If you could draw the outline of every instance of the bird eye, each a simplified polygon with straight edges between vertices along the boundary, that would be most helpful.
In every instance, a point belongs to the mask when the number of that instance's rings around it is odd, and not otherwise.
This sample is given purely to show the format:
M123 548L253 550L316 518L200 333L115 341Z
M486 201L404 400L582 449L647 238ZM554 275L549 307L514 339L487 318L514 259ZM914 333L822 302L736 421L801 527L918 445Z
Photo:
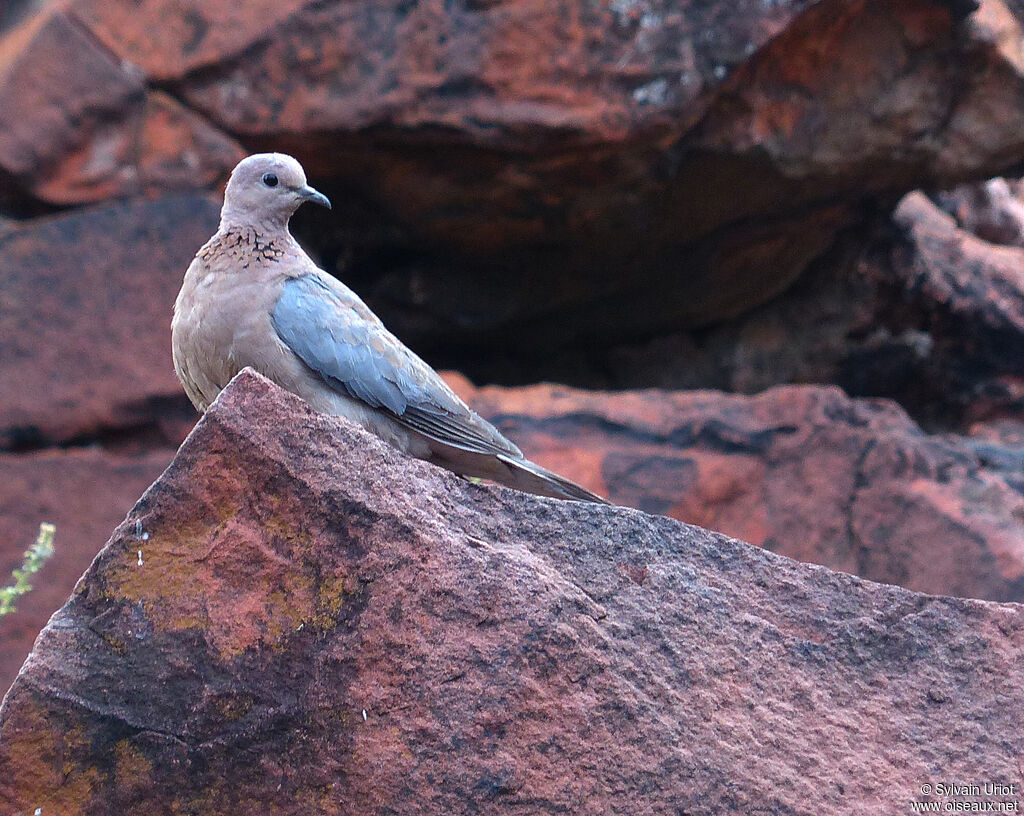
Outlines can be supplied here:
M266 186L271 187L276 187L278 184L278 178L275 174L271 173L267 173L262 176L262 181Z

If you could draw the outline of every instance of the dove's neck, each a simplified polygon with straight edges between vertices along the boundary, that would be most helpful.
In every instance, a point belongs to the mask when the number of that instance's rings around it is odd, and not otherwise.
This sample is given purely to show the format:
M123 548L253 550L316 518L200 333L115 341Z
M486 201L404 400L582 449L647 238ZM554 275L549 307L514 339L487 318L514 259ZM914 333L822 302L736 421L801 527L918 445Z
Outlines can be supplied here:
M221 232L255 232L262 240L269 240L291 238L288 225L292 212L272 213L263 213L256 217L250 212L240 212L233 210L230 206L226 206L222 209L219 230Z

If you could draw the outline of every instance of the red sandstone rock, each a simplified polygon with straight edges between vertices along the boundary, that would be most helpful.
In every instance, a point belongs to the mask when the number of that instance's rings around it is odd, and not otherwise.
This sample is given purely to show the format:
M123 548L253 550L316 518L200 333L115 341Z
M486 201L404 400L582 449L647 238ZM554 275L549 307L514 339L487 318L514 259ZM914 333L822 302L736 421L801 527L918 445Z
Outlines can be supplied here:
M237 134L249 148L290 149L340 198L365 205L345 247L320 231L323 256L349 258L346 271L373 283L368 295L404 336L545 352L569 339L607 342L713 322L739 313L785 289L877 200L888 202L919 183L951 182L996 171L1019 159L1024 70L1011 44L1020 34L1019 19L997 0L974 4L941 0L696 3L621 0L598 6L580 2L452 3L238 3L158 0L68 0L28 37L19 29L3 46L7 96L21 113L0 142L0 166L10 166L27 193L48 201L80 201L142 188L216 183L239 149L224 133ZM148 138L133 143L140 106L149 111L155 94L165 112L145 119L161 136L154 160ZM63 82L65 66L73 66L78 83ZM200 170L187 172L189 155Z
M30 446L113 430L147 429L167 419L178 423L163 435L175 445L181 437L180 422L191 422L191 411L182 400L170 355L170 318L174 300L190 258L217 227L219 204L202 195L177 195L150 202L121 203L30 221L0 235L0 382L14 386L0 389L0 447Z
M926 435L893 403L850 399L833 387L779 387L752 398L711 392L667 393L649 390L616 394L583 392L555 386L473 389L466 381L452 376L449 381L472 405L518 443L527 456L618 502L720 531L801 560L921 591L998 600L1024 600L1024 450L1010 440Z
M38 634L50 616L64 603L72 588L98 552L98 543L121 521L141 493L152 483L169 461L172 452L161 448L145 454L122 455L96 449L82 449L16 455L0 454L0 586L8 584L12 570L21 565L23 552L34 542L41 521L56 524L54 554L32 581L33 590L18 601L16 612L0 618L0 688L6 689L12 682Z
M836 383L853 395L893 398L928 427L967 429L977 421L1024 418L1024 248L1015 236L1024 210L1017 181L994 179L930 198L919 192L906 195L890 222L870 235L850 237L841 249L783 295L729 322L703 332L681 332L595 351L582 360L579 351L566 350L517 365L511 379L542 378L618 388L654 386L668 390L709 387L752 394L783 382Z
M956 223L920 192L905 197L894 215L895 222L905 230L913 251L902 255L897 248L889 275L902 285L906 301L915 307L936 348L929 353L944 368L951 392L961 395L968 419L985 419L1001 415L1024 417L1024 247L995 245L957 227Z
M964 22L965 4L859 2L705 4L614 3L606 9L571 2L439 8L333 4L297 11L246 57L181 79L181 95L231 132L309 134L283 141L336 183L379 202L410 233L413 246L443 247L460 255L412 264L376 281L373 295L396 327L412 335L430 313L432 339L460 339L546 351L574 337L597 341L705 324L734 315L779 293L831 245L837 232L860 219L865 198L897 194L922 181L961 177L1004 166L1018 152L1024 75L1014 53L1000 44L1020 31L1016 19L990 2Z
M21 184L25 191L49 203L76 204L146 191L211 187L221 181L244 153L237 143L164 93L147 89L145 79L138 69L103 48L71 13L45 10L0 41L0 163L0 171Z
M849 399L833 388L778 388L752 398L707 392L594 394L549 386L519 389L474 389L463 377L445 375L460 393L511 435L531 457L625 504L722 531L799 559L919 590L999 600L1024 598L1023 454L1019 424L1008 421L975 426L970 437L934 437L924 434L893 405ZM158 451L110 496L103 487L108 478L84 479L79 457L0 458L0 483L6 483L4 496L14 527L5 538L11 568L49 508L75 510L57 517L59 549L68 566L44 574L18 622L7 672L11 679L39 627L69 592L94 553L96 536L115 523L167 455ZM96 452L99 468L110 456ZM176 427L161 438L176 438ZM89 535L77 532L87 522Z
M917 595L786 559L726 537L629 510L560 502L472 484L423 463L409 460L345 422L317 415L253 375L242 375L206 416L168 469L121 525L60 613L50 622L0 710L0 804L10 813L230 813L234 814L507 813L873 814L906 810L929 780L994 780L1021 788L1024 607ZM136 523L150 533L143 566L137 563Z

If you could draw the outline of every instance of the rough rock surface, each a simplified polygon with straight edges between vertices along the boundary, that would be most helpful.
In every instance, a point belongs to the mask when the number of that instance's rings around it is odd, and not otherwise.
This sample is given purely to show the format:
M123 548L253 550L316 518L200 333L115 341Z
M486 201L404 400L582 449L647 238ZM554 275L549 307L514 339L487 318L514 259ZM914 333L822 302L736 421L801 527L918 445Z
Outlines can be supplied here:
M922 591L997 600L1024 600L1024 424L1006 420L975 424L969 436L928 437L892 404L850 399L834 388L781 387L750 398L711 392L671 393L652 391L604 394L547 386L515 389L475 388L462 376L449 372L444 376L461 395L513 437L531 458L625 504L715 529L801 560ZM12 568L42 519L58 523L58 554L16 616L0 625L6 648L0 667L0 686L8 685L42 624L70 592L102 538L171 456L157 446L147 458L127 458L139 440L132 436L117 441L121 451L0 457L0 539L9 545L0 555ZM187 425L184 417L162 437L176 440Z
M934 347L927 348L927 363L931 370L931 380L947 404L959 400L959 412L968 422L1009 416L1024 417L1024 247L995 245L962 228L920 192L906 196L893 216L910 238L910 248L895 250L890 272L905 294L904 303L889 301L889 319L906 323L909 311Z
M18 601L16 612L0 618L0 689L6 691L49 617L64 603L74 586L97 553L99 545L170 461L174 451L160 448L144 454L119 454L95 448L16 455L0 454L0 586L7 583L12 570L21 565L22 555L35 539L41 521L56 524L55 552L32 581L33 590Z
M53 204L80 204L133 193L208 187L222 180L244 153L240 146L197 114L158 90L149 88L138 68L105 50L71 13L47 8L0 41L0 155L0 178L21 187L24 193Z
M170 320L173 303L186 268L197 250L217 228L219 204L206 195L175 195L152 201L117 203L31 221L0 234L0 382L16 386L0 388L0 448L23 448L105 433L145 432L176 444L181 434L180 422L191 422L191 410L182 398L170 355Z
M903 811L929 780L990 780L1022 788L1024 607L919 595L792 561L729 538L630 510L558 502L472 484L400 455L345 422L317 415L253 375L243 375L209 412L166 472L118 528L65 607L49 624L0 709L0 804L10 813L283 813L662 813L869 814ZM136 523L151 534L139 565Z
M512 438L532 458L619 503L717 530L800 560L921 591L997 600L1024 601L1024 441L1011 435L929 436L889 401L852 400L836 388L797 386L776 388L753 397L707 392L662 392L592 393L554 386L473 389L464 379L449 377L461 396Z
M70 204L142 189L215 185L243 147L294 151L335 197L348 202L350 223L344 230L311 229L332 265L369 284L368 296L403 335L442 347L466 342L543 353L558 343L631 339L730 317L781 292L849 226L921 183L951 183L996 172L1024 157L1024 61L1013 45L1021 37L1020 11L997 0L976 4L962 0L787 0L783 2L693 3L669 0L449 3L200 2L196 0L68 0L9 33L0 49L0 104L17 111L0 130L0 162L25 198Z

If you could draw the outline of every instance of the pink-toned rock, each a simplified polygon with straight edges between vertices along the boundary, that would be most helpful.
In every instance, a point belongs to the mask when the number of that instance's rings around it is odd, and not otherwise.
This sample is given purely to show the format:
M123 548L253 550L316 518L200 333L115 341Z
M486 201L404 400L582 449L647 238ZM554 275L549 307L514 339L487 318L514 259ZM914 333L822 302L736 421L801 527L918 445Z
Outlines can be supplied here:
M547 500L467 482L401 455L343 421L317 415L253 375L242 375L206 416L169 468L129 515L40 639L0 710L0 807L11 813L198 813L265 814L636 813L874 814L907 810L912 800L946 801L921 787L947 780L1015 785L1017 794L971 798L1017 801L1022 784L1024 607L919 595L796 562L712 533L634 511ZM150 534L143 566L138 564L136 524Z
M104 45L119 58L141 68L150 79L161 81L181 78L187 74L239 56L272 35L276 27L308 4L307 0L249 0L245 5L217 0L205 3L176 0L77 0L69 5L78 20Z
M625 504L722 531L793 557L922 591L1001 600L1024 599L1024 479L1024 442L1020 424L1007 420L974 426L970 437L928 437L891 404L848 399L834 388L778 388L755 397L649 391L617 394L589 393L556 387L474 389L464 377L449 373L446 377L460 393L510 434L531 457ZM59 516L59 541L68 566L44 574L18 622L8 673L12 677L34 634L67 594L94 553L96 537L117 520L152 473L150 459L110 497L100 489L111 478L83 479L81 458L43 455L0 459L10 471L3 493L14 528L3 538L11 543L7 557L12 567L49 507L61 507L52 497L61 495L74 513ZM177 425L151 437L150 444L177 437L190 419L186 411ZM98 469L109 455L95 452ZM66 464L73 467L66 478L57 478ZM90 536L76 532L88 520ZM152 462L166 461L159 447ZM132 435L119 444L140 445Z
M25 222L0 235L0 382L13 386L0 389L0 448L30 447L85 435L133 432L161 436L164 444L179 442L192 416L175 377L170 352L170 318L174 300L190 258L216 228L220 204L206 195L169 195L158 200L120 203Z
M0 172L17 182L28 193L50 204L77 204L142 192L211 187L221 181L244 153L236 142L166 94L147 87L144 76L135 67L104 49L70 12L46 9L0 41L0 166Z
M967 422L1004 416L1024 417L1024 273L1024 247L995 245L963 229L926 196L916 193L906 196L893 217L907 235L913 249L909 254L896 249L889 274L904 289L904 300L914 308L934 347L928 353L934 364L943 367L948 391L962 399Z
M938 203L955 218L959 227L972 233L985 241L996 244L1024 247L1024 201L1021 197L1022 181L996 177L980 183L964 184L936 196Z
M97 449L80 449L0 456L0 586L8 584L13 569L21 566L22 554L35 540L41 521L56 524L54 554L31 582L34 589L18 601L16 612L0 618L0 688L7 690L41 629L53 613L60 607L99 550L98 542L121 521L137 499L166 466L173 452L165 448L142 454L119 454Z
M709 392L661 392L591 393L553 386L473 389L463 378L448 378L464 398L518 443L529 457L620 503L721 531L797 559L920 591L997 600L1024 600L1024 448L1011 440L927 435L898 408L887 401L850 400L838 388L780 387L752 397Z

